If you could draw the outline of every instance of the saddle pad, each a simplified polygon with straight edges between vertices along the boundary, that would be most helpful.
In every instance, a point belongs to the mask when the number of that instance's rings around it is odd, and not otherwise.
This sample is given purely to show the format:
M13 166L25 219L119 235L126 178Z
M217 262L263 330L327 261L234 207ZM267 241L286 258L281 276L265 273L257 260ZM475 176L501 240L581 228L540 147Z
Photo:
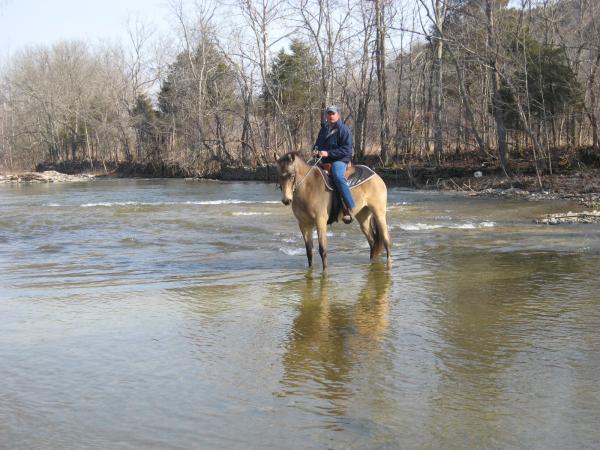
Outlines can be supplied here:
M348 179L348 184L351 190L367 181L376 174L372 169L366 166L362 165L353 165L354 171ZM334 184L331 178L323 169L319 168L319 170L328 190L334 190Z

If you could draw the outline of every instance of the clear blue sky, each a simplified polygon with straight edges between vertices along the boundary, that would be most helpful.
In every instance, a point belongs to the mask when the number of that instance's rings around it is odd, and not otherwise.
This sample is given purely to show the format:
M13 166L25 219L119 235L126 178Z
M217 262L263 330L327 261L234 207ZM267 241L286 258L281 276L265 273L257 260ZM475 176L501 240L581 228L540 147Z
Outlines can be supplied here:
M128 17L137 17L152 24L159 30L167 28L169 9L165 0L0 0L0 58L4 58L28 45L51 44L64 39L76 39L94 43L100 40L116 41L125 39L126 35Z

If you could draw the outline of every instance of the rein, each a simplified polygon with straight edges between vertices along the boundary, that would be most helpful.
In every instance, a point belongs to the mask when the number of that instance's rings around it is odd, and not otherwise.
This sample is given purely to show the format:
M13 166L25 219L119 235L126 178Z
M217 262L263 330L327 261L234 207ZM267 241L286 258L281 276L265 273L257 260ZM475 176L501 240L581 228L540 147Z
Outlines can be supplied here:
M309 175L313 168L317 166L322 159L324 157L320 156L317 161L313 164L304 176L298 183L294 183L294 187L292 192L294 193L296 190L302 183L307 177Z

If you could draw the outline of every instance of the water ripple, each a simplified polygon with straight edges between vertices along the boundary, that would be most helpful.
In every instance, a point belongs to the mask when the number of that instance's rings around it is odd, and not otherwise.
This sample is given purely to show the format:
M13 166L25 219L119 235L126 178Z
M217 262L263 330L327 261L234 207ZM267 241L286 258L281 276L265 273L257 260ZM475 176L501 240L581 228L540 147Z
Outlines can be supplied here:
M85 447L114 448L229 448L234 447L267 448L592 448L600 439L595 418L599 416L600 326L600 282L596 274L600 259L599 227L543 227L532 225L531 219L561 206L555 203L471 199L458 195L390 189L388 215L394 247L391 266L380 259L370 262L368 244L356 225L335 224L328 231L330 268L322 273L317 251L314 269L307 269L303 239L290 209L282 206L272 185L256 183L185 183L180 180L99 180L91 186L34 186L17 190L0 188L0 314L3 323L0 344L0 407L2 444L8 448Z

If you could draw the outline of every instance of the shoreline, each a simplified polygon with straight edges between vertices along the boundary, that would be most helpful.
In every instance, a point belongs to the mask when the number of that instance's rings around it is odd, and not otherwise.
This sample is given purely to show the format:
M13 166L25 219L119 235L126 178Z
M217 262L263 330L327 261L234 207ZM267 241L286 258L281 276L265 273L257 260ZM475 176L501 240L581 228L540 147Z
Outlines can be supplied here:
M52 170L40 172L21 172L0 174L0 184L20 184L53 183L76 182L88 182L96 179L97 175L91 173L71 174L67 174Z
M591 168L570 172L565 172L543 176L542 183L544 188L540 190L539 181L535 174L516 174L509 178L498 173L498 169L474 169L470 167L458 167L439 169L431 167L408 168L375 169L388 186L410 188L424 190L462 192L471 197L508 198L531 200L572 200L589 207L600 207L600 169ZM97 170L76 170L60 171L54 169L31 172L0 173L0 184L42 183L85 182L108 177L121 178L176 178L188 181L199 180L241 181L277 182L277 169L273 164L254 167L223 167L219 172L204 176L187 176L181 172L166 174L162 171L156 173L146 170L107 171Z
M495 175L476 177L467 177L442 179L433 189L438 190L462 192L471 197L518 199L534 201L541 200L570 200L587 207L600 207L600 171L595 169L567 174L546 175L543 179L543 188L540 188L538 178L534 175L516 175L511 178Z

